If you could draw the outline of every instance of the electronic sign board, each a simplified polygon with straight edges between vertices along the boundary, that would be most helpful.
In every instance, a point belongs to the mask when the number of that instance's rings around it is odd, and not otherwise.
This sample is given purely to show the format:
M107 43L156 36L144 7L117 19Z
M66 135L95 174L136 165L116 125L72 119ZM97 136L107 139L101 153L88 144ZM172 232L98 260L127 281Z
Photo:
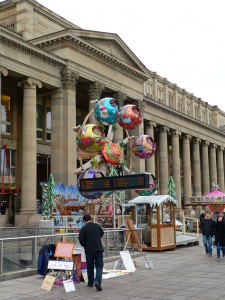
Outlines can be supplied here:
M100 191L104 192L111 191L124 190L145 189L149 188L149 174L133 174L135 175L114 176L110 177L92 178L84 179L80 179L79 190L81 193L84 192L88 193Z

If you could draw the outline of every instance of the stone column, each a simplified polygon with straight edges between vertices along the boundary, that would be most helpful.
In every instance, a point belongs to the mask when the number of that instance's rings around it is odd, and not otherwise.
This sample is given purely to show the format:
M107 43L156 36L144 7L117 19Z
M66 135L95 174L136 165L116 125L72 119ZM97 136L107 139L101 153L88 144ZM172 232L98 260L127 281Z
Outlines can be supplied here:
M59 150L61 154L60 162L61 170L55 167L56 177L57 178L66 185L76 185L76 178L73 171L77 168L77 151L75 143L76 134L74 133L73 129L76 125L76 85L79 77L78 73L66 67L61 70L62 88L62 100L60 93L58 95L55 95L56 99L56 104L52 99L53 108L52 125L54 129L53 131L56 136L53 136L53 143L54 145L59 141L61 141L61 145L59 145ZM60 127L58 135L55 131L57 127L56 122L58 122L60 116L56 114L61 114L61 120ZM56 149L53 153L54 157L52 163L52 167L54 163L60 163L57 160ZM58 136L58 141L55 140Z
M169 128L165 126L163 126L160 128L159 135L159 193L163 195L169 194L168 193L168 176L169 178L168 169L168 134Z
M202 167L201 171L202 177L202 194L205 195L209 193L210 191L210 187L209 170L209 159L208 150L209 142L205 141L202 141L201 154L202 161L201 165Z
M194 138L193 141L193 153L192 157L193 169L193 192L194 196L200 196L202 192L201 191L201 175L200 156L200 151L199 146L201 142L202 141L198 138Z
M183 136L183 186L184 204L186 205L190 205L190 201L189 197L193 196L192 195L192 191L191 174L191 166L190 147L190 142L191 136L187 134Z
M53 174L54 178L56 184L63 182L64 178L63 179L61 170L63 170L63 147L62 138L63 140L62 133L62 125L63 121L62 117L63 113L63 90L61 89L55 89L51 94L51 173ZM75 140L75 132L74 135L73 140ZM72 146L76 148L76 145Z
M153 173L151 174L155 175L155 155L154 155L150 158L145 160L145 168L146 172ZM149 121L146 126L145 131L146 135L150 136L154 141L154 127L156 127L156 123L151 121Z
M32 78L28 78L27 80L18 83L19 87L23 87L23 113L22 136L22 169L21 192L21 210L18 216L15 221L17 226L34 226L37 222L39 218L37 215L36 204L36 195L37 173L37 152L36 129L36 89L42 87L42 83L38 80Z
M175 185L176 199L178 201L178 205L177 209L179 210L182 208L181 205L181 181L180 162L180 150L179 139L181 135L181 132L176 130L171 133L172 137L172 174L174 181Z
M224 161L223 157L224 149L223 147L218 147L217 150L217 169L218 183L221 192L224 192Z
M0 65L0 149L1 147L1 126L2 128L1 123L1 114L2 116L1 107L2 91L2 75L5 76L9 75L8 74L8 70Z
M95 106L96 100L100 100L101 96L102 93L105 88L106 87L102 84L98 82L91 82L89 86L89 113ZM92 124L96 124L96 120L94 116L94 113L92 113L89 119L89 123Z
M211 144L210 147L209 155L209 159L210 165L209 163L210 169L210 184L215 183L213 184L218 184L217 177L217 171L216 154L216 150L217 146L215 144Z

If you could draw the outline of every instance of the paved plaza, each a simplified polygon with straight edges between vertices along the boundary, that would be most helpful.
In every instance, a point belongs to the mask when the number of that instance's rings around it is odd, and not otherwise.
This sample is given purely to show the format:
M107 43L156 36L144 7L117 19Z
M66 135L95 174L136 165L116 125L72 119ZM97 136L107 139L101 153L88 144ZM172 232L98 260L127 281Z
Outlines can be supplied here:
M165 251L160 253L148 252L146 257L153 262L154 269L145 269L138 267L136 272L131 274L104 280L102 284L103 292L97 292L95 288L88 288L84 282L76 284L76 291L67 293L62 286L54 286L50 292L40 289L43 282L43 277L38 275L23 278L0 282L0 300L11 299L19 299L23 300L28 299L52 299L56 300L73 299L108 299L112 300L135 299L160 299L165 300L206 299L214 300L221 299L225 299L225 258L218 259L216 255L216 249L214 248L212 257L208 257L205 253L202 243L198 246L193 246L179 247L173 251ZM104 264L107 269L114 267L114 262ZM137 260L143 259L138 257Z

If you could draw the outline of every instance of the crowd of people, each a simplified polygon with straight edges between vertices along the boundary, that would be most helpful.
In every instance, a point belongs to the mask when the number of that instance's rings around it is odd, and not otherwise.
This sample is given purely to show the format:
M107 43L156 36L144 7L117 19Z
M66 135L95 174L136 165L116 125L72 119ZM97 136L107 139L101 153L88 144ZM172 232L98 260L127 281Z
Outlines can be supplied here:
M203 243L205 248L206 253L208 256L212 256L213 236L215 236L215 242L217 254L217 258L220 258L221 252L222 250L222 256L225 256L225 219L223 213L216 212L214 215L208 211L204 214L203 212L200 216L200 228L202 232L203 239Z

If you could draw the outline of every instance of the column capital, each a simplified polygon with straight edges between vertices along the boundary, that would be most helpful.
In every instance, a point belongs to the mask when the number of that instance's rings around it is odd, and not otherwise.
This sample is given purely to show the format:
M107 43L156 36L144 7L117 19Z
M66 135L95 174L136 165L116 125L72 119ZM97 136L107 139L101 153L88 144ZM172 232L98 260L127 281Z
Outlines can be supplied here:
M89 85L89 100L100 99L102 93L105 88L105 87L102 83L98 82L91 82Z
M211 143L210 146L210 148L215 149L217 148L217 145L213 143Z
M62 68L61 73L60 71L62 84L63 89L67 89L76 90L76 85L79 77L79 73L72 70L65 66L65 67Z
M137 105L139 108L141 113L143 114L145 109L145 102L142 100L138 100L138 104Z
M120 91L113 93L113 98L118 102L120 107L122 107L124 105L125 101L127 98L127 94L124 93Z
M169 127L165 126L160 126L158 129L161 134L163 132L168 133L169 131Z
M170 135L175 136L181 136L181 131L177 130L175 130L171 132Z
M18 82L18 86L20 87L24 86L26 88L30 88L28 87L34 86L40 88L42 88L42 84L41 81L30 77L25 80Z
M152 128L156 127L156 123L152 121L148 121L150 122L146 122L146 126L150 126L148 127Z
M192 139L192 136L189 134L184 134L183 137L185 139L190 139L188 140Z
M8 75L8 70L4 67L0 66L0 78L1 76L1 75L6 76Z
M200 144L201 143L201 139L200 138L196 138L196 137L192 139L194 143Z
M203 145L208 147L210 144L208 141L204 140L202 141L202 145Z
M222 151L224 151L224 147L220 146L219 147L218 145L217 150Z

